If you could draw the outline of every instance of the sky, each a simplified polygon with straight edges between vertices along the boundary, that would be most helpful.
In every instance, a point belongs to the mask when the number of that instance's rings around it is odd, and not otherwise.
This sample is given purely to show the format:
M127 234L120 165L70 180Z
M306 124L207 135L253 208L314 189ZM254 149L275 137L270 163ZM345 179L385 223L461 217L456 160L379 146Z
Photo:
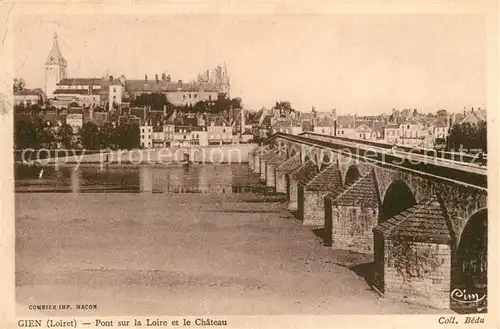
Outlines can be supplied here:
M319 111L329 111L335 108L338 113L364 115L390 113L393 108L417 108L426 112L444 108L450 110L462 110L464 106L486 106L487 44L486 23L481 15L436 14L312 14L308 15L174 15L151 16L97 15L62 16L34 15L16 17L13 28L15 76L24 78L28 88L43 87L44 63L52 45L53 34L57 33L61 51L68 63L68 77L101 77L107 72L115 76L123 74L128 78L142 79L166 72L175 80L189 81L205 70L226 63L231 81L231 97L241 97L245 107L250 109L269 108L277 101L290 101L293 108L302 111L310 111L313 106Z

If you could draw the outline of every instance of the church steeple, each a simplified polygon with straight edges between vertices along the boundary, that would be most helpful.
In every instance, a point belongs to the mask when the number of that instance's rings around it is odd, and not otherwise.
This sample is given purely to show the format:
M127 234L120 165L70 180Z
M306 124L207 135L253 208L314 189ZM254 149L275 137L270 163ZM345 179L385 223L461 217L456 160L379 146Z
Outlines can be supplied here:
M52 48L48 56L45 64L48 65L66 65L66 61L62 55L58 44L57 33L54 33L53 44Z
M45 93L50 99L54 94L55 90L57 89L57 85L61 80L66 78L67 74L67 63L61 53L58 43L57 35L58 34L54 33L53 44L50 52L45 63Z

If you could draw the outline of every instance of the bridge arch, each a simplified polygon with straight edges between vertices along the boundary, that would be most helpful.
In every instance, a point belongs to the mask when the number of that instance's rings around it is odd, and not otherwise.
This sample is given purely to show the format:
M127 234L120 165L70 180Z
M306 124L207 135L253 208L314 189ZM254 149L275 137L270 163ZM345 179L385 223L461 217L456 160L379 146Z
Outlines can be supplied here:
M361 177L361 174L359 169L357 165L351 165L348 169L346 173L344 181L344 185L348 185L351 184Z
M396 180L391 182L384 195L380 210L379 222L382 222L402 212L411 207L416 203L414 195L412 191L404 181L400 180Z
M456 256L456 272L454 277L455 288L466 289L469 293L482 292L486 294L487 278L487 246L488 224L488 215L487 208L483 208L474 213L469 219L462 232L458 246Z

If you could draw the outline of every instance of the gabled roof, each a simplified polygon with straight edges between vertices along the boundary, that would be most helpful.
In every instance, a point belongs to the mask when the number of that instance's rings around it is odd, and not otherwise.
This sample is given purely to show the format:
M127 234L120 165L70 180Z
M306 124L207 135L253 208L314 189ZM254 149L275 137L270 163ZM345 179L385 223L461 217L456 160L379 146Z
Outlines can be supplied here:
M67 63L62 54L58 45L57 36L57 34L54 34L53 45L45 63L47 65L66 65Z
M344 191L337 196L337 197L333 199L333 204L341 206L359 206L367 208L374 208L378 207L378 199L375 182L374 182L372 173L369 173L364 176L358 179L351 185L346 187Z
M39 91L30 89L22 89L24 90L19 90L14 92L14 95L17 96L37 96L41 97L41 94L40 96Z
M72 86L76 85L87 86L98 86L102 85L103 79L101 78L66 78L61 80L56 84L59 86L68 85Z
M332 117L328 116L324 116L319 119L315 120L314 126L321 127L330 127L334 126L335 122L335 121Z
M311 120L313 117L311 112L300 112L300 120L302 121L307 120Z
M306 187L307 190L318 191L328 191L332 190L337 191L342 189L342 185L341 174L337 164L332 164L322 171L307 184Z
M374 121L373 124L372 128L372 132L383 134L384 132L384 123L380 121Z
M446 222L445 215L441 206L436 198L425 200L401 213L391 218L376 226L373 231L381 234L386 238L403 238L406 240L426 242L447 243L451 243L451 239L450 231Z
M465 116L461 122L462 124L464 123L468 123L475 124L479 122L480 121L484 121L475 112L471 112Z
M201 91L208 92L218 92L219 90L216 84L212 83L184 82L169 82L162 80L156 81L155 79L149 80L133 80L128 79L125 83L125 87L127 91L132 92L172 92L176 91L189 92L197 92Z
M301 166L301 164L300 153L298 153L291 157L287 160L281 165L277 168L278 170L283 172L285 173L289 173Z
M400 124L393 123L389 123L385 125L385 129L398 129L400 128Z
M439 117L433 122L434 127L446 127L448 126L446 117Z
M338 116L337 118L338 126L344 128L354 128L355 122L355 117L350 115L345 115L347 116Z
M307 185L307 183L319 174L319 171L317 165L311 160L307 160L304 164L295 170L291 173L292 177L298 180L298 182L302 185Z

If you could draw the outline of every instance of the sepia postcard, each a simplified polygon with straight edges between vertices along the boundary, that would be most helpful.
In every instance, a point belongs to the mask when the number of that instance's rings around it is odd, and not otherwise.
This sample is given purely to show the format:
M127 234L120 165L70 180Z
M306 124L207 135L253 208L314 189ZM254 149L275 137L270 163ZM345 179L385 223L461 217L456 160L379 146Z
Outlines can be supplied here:
M499 22L497 2L203 2L5 2L1 2L0 98L2 129L0 328L280 328L467 327L498 328L498 177Z

